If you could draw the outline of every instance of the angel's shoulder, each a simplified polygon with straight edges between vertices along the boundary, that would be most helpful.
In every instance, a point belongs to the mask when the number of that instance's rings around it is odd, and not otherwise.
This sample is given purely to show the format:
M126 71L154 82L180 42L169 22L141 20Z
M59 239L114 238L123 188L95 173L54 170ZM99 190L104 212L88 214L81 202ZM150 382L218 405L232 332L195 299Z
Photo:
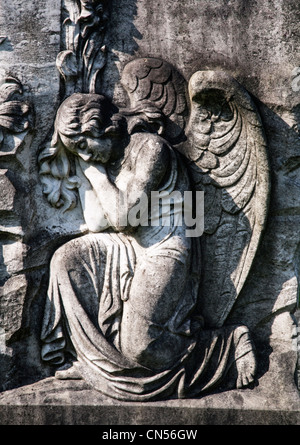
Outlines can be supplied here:
M137 133L131 136L130 144L128 148L130 152L132 158L136 157L140 157L152 159L157 158L168 156L171 148L164 138L156 134L150 133L142 133Z

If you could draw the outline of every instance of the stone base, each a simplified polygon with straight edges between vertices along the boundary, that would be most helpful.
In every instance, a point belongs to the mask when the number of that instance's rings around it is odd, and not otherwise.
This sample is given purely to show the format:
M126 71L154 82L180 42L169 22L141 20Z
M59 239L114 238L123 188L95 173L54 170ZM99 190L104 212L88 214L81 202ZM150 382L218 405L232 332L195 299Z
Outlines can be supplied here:
M296 387L285 390L285 398L275 389L272 397L264 395L263 389L259 385L253 389L231 391L218 394L209 395L200 399L180 400L171 400L163 402L137 403L125 403L107 398L91 388L83 381L63 381L51 377L23 387L0 393L0 425L131 425L162 425L166 428L172 425L300 425L300 403L299 394Z

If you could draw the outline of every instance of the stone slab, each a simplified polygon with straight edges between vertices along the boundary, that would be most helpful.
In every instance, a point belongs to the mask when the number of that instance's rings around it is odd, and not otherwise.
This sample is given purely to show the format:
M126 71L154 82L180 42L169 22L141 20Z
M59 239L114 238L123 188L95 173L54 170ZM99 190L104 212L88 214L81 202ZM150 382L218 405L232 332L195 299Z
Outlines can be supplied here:
M296 388L287 388L289 403L275 389L274 398L270 399L258 385L255 389L237 390L205 396L200 399L178 400L172 400L146 403L132 402L121 402L110 399L94 390L83 381L77 381L59 380L52 377L18 388L3 392L0 396L0 425L166 425L300 425L300 419L299 396Z

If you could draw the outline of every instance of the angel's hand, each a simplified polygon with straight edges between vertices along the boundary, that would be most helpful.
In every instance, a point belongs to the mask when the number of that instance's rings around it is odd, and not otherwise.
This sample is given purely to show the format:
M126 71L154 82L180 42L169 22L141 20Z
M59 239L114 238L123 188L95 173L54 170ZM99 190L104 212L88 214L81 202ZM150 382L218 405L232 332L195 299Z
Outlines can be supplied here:
M90 168L94 168L89 163L82 160L81 158L77 157L76 160L76 174L79 179L81 184L79 190L79 194L83 211L84 218L89 230L92 232L100 232L106 229L110 225L103 209L103 199L105 198L105 194L101 187L96 189L94 182L98 180L100 176L106 176L105 174L99 173L99 167L98 165L97 176L95 177L88 178L86 172ZM102 165L100 169L106 169Z
M95 173L91 175L93 178L96 174L100 179L100 176L105 175L106 177L107 173L106 168L104 164L90 160L83 159L85 158L81 156L80 155L77 159L78 165L79 163L80 168L87 178L90 176L92 171ZM100 174L99 176L97 175Z

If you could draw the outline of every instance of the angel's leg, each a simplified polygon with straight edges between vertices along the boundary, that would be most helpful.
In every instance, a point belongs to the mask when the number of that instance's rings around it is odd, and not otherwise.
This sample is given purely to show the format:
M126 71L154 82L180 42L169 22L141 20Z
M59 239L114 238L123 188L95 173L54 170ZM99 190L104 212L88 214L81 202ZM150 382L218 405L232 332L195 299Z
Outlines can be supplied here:
M128 301L124 302L121 329L121 351L126 357L152 369L159 370L171 365L187 346L189 338L183 335L179 335L168 330L168 321L173 316L180 299L185 297L184 292L188 270L188 263L183 263L173 258L159 255L145 261L140 261L136 268Z

